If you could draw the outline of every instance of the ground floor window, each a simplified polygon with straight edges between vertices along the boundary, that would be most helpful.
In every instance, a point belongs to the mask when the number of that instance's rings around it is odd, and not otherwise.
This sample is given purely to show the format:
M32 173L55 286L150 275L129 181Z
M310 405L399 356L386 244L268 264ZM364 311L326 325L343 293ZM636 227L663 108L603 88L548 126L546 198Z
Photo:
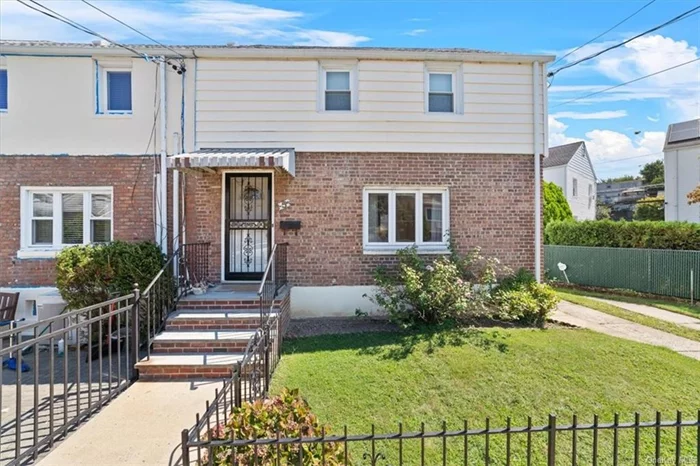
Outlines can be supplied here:
M419 250L426 251L444 250L447 245L449 225L448 189L444 188L365 188L363 195L363 244L366 252L384 252L388 250L395 250L415 244Z
M66 187L22 187L21 192L21 248L19 256L36 257L46 252L51 253L71 245L108 242L112 240L113 222L113 195L111 187L88 187L84 188Z

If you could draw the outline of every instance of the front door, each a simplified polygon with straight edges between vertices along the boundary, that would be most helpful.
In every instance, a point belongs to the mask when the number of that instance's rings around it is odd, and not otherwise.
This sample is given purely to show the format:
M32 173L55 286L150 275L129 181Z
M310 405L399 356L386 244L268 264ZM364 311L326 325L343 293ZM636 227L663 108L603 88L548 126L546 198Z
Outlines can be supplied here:
M225 253L224 276L225 280L260 280L265 270L272 242L272 174L226 174L225 181L225 223L224 228L225 234L224 243Z

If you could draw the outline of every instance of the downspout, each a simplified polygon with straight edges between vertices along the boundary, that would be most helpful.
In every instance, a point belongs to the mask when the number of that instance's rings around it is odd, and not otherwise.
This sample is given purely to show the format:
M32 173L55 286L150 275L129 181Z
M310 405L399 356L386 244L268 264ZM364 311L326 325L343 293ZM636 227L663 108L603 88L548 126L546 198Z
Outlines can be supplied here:
M174 254L179 248L180 225L179 196L179 172L177 169L173 169L173 185L172 204L173 226L173 232L172 249ZM176 131L173 135L173 154L179 154L180 140L179 134ZM176 278L179 274L179 269L180 265L178 260L173 260L173 272Z
M533 77L534 137L534 154L535 194L534 198L535 206L534 222L535 224L535 277L537 282L541 282L541 176L541 165L540 150L542 146L541 133L543 121L540 115L544 113L544 109L540 110L540 105L545 103L537 97L542 91L544 83L541 82L541 70L540 63L536 61L533 64Z
M165 57L161 57L159 65L160 81L160 183L160 213L161 235L159 242L162 252L167 255L168 249L167 210L167 124L166 101L166 70Z

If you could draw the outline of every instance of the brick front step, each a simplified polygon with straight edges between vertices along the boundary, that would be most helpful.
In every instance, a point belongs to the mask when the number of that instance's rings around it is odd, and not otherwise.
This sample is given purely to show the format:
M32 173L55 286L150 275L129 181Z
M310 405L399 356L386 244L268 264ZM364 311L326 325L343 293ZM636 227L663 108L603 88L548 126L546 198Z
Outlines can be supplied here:
M242 359L243 355L236 353L224 353L218 354L208 353L206 354L152 354L149 360L144 359L135 365L139 372L139 381L154 381L200 379L218 379L231 377L233 365Z
M200 310L182 309L172 314L168 319L166 323L166 331L186 331L209 330L256 330L260 325L259 311L255 310Z
M248 343L249 339L253 336L254 332L245 330L206 330L202 331L166 331L156 336L153 342L152 351L155 353L192 353L196 352L209 353L232 353L244 351Z

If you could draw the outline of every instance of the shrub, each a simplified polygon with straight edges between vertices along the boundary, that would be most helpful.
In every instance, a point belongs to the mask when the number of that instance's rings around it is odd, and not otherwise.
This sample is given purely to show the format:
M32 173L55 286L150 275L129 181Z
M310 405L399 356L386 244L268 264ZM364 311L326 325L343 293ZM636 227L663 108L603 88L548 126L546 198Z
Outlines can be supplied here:
M551 221L556 221L573 220L573 215L568 202L561 187L552 182L543 182L543 189L544 198L543 207L543 221L545 228Z
M552 222L545 228L545 240L547 244L560 245L603 247L638 248L688 250L700 250L700 224L683 222L662 222L650 221L618 222L602 220L604 221Z
M500 317L507 320L514 320L529 326L543 327L548 317L555 309L559 301L553 289L549 285L537 283L531 273L522 269L517 274L503 280L494 294L494 301L498 308Z
M146 287L163 266L164 257L156 244L149 242L130 243L118 241L106 244L73 246L62 250L57 257L57 288L70 309L78 309L107 300L114 294L130 294L136 282L143 288Z
M308 404L299 394L298 390L290 390L284 389L279 396L244 404L239 408L234 408L227 422L216 427L208 433L207 438L213 440L249 439L256 438L274 438L278 435L283 438L316 437L328 432L328 427L321 425L316 415L312 413ZM331 466L344 464L344 452L342 443L328 443L324 444L312 443L303 444L302 461L300 463L300 447L297 442L280 446L280 464L320 465L325 457L325 464ZM236 448L235 457L231 445L212 448L212 464L219 466L235 464L248 465L256 464L264 466L277 464L277 446L240 447ZM208 464L209 458L205 456L203 464Z
M634 221L663 221L665 208L664 200L664 196L660 196L656 197L647 197L642 199L637 202L633 217Z
M429 324L437 324L450 320L459 321L489 315L494 311L490 303L490 288L495 285L497 275L503 274L504 270L497 259L483 257L477 248L464 257L453 251L450 255L427 261L418 255L415 246L397 252L398 265L396 270L390 271L384 267L378 267L374 272L376 291L369 299L384 310L393 322L404 325Z

